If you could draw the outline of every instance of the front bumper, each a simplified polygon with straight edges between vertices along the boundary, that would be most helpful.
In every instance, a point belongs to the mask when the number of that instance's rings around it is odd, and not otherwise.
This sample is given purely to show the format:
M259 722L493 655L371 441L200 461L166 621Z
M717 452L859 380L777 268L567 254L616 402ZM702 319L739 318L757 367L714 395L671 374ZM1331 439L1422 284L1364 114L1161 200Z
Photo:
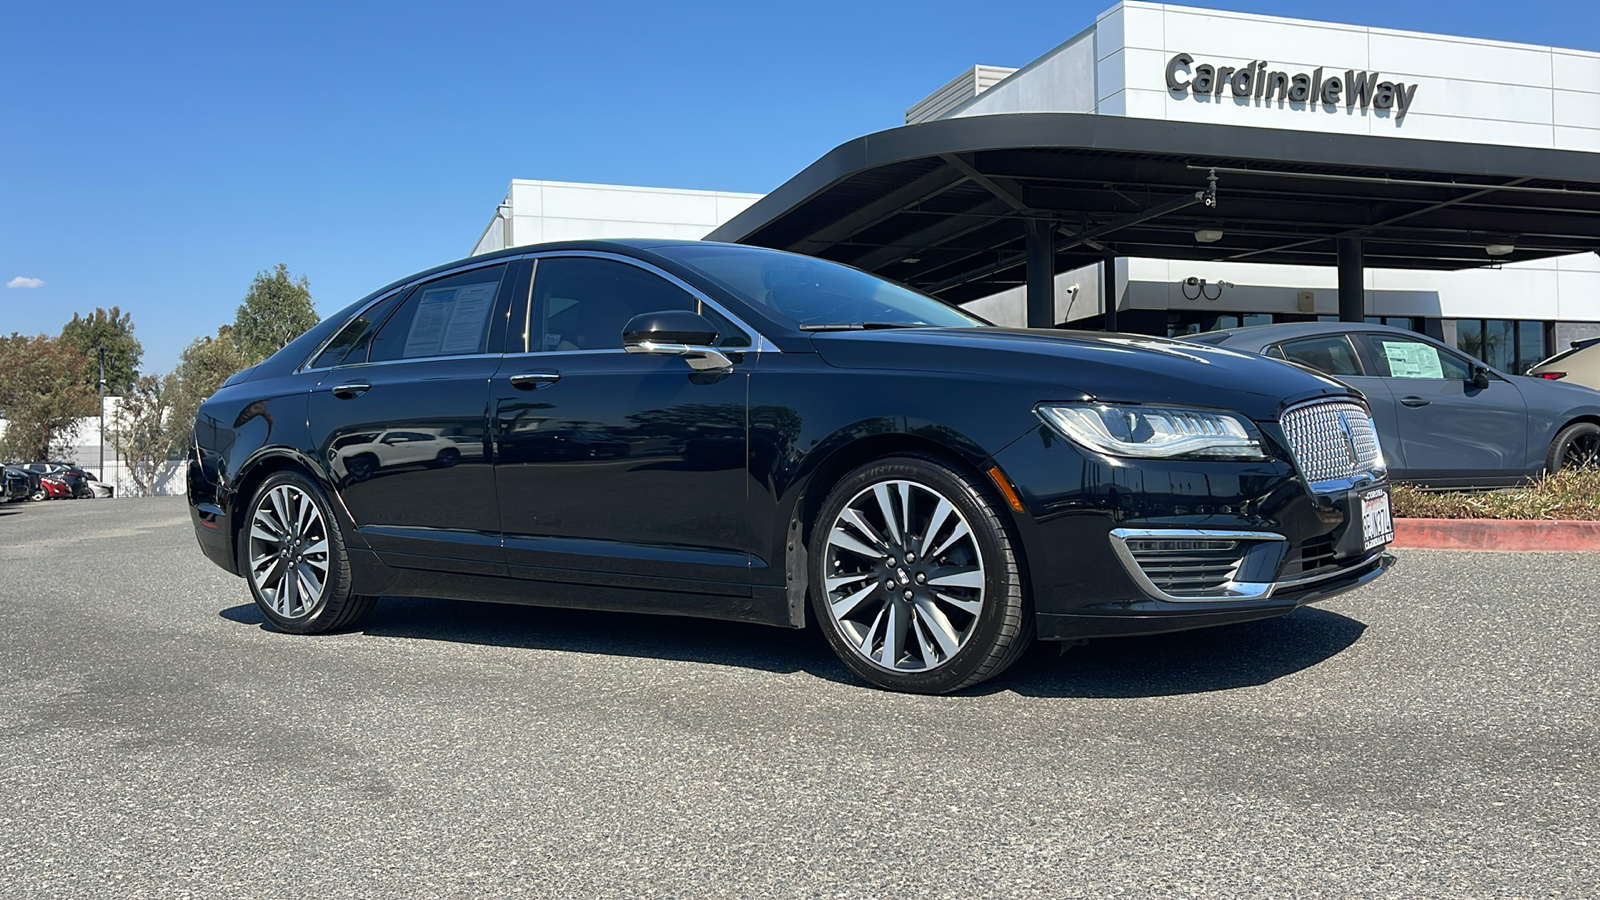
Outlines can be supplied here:
M1379 577L1395 563L1396 558L1380 549L1355 564L1306 580L1277 582L1267 598L1256 600L1213 601L1201 604L1190 601L1183 602L1181 607L1161 611L1105 615L1070 613L1041 613L1036 616L1037 636L1043 640L1070 640L1094 637L1114 637L1148 635L1245 622L1288 614L1302 606L1334 596L1367 584Z
M1039 637L1053 639L1158 633L1282 615L1308 603L1360 586L1382 575L1392 561L1380 547L1363 548L1360 497L1383 484L1370 481L1317 495L1310 491L1286 453L1261 461L1108 460L1083 451L1043 429L996 454L994 462L1016 488L1026 512L1013 517L1022 546ZM1142 566L1133 557L1145 552L1160 557L1164 549L1194 568ZM1187 542L1162 547L1161 540Z

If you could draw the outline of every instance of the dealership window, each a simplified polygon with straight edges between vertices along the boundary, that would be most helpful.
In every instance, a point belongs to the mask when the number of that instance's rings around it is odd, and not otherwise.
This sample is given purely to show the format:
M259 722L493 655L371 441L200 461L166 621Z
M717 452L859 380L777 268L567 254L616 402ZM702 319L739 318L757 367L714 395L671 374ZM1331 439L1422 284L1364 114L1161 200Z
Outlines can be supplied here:
M1376 324L1399 328L1411 331L1422 331L1416 325L1415 319L1411 317L1383 316L1366 316L1363 321L1367 324ZM1320 315L1315 318L1320 322L1335 322L1340 321L1340 317L1336 315Z
M1499 370L1516 374L1522 374L1546 357L1546 323L1537 321L1479 319L1456 319L1457 348Z
M1256 325L1272 324L1275 320L1271 313L1206 313L1182 311L1167 313L1167 334L1169 338Z

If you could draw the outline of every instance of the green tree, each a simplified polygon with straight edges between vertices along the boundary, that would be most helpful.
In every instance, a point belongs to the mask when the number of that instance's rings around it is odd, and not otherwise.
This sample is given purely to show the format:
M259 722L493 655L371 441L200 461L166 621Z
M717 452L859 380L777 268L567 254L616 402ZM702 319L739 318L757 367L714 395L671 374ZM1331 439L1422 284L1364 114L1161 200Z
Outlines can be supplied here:
M167 415L167 445L169 454L180 455L186 451L186 444L200 405L215 392L229 376L260 361L259 357L248 356L240 347L232 327L221 326L215 337L199 337L185 348L165 390L169 411Z
M117 305L109 309L98 308L88 316L75 315L62 328L60 340L79 354L83 361L86 382L93 388L98 377L98 354L100 347L105 349L106 394L121 395L129 391L138 377L138 366L142 358L142 345L135 336L130 314L122 312Z
M257 273L242 304L238 307L233 328L233 335L240 349L253 363L263 360L320 321L313 307L308 281L303 275L297 280L292 278L285 264L279 263L273 271Z
M0 417L7 419L7 428L0 440L0 457L22 461L46 460L66 455L76 435L80 418L94 413L96 394L82 379L82 360L76 350L61 340L44 335L29 337L14 333L9 338L0 338Z
M158 473L168 457L174 439L167 428L178 423L168 418L170 396L176 384L174 376L170 374L164 378L156 375L142 375L124 395L109 423L108 434L109 443L124 462L139 494L148 496Z

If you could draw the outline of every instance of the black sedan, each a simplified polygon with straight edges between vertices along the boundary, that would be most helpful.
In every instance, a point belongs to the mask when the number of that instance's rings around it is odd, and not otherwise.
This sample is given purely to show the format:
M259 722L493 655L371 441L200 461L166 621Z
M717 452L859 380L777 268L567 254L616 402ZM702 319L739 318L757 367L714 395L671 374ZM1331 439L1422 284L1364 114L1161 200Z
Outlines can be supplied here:
M1425 335L1389 326L1326 322L1262 325L1198 335L1188 340L1290 361L1333 377L1361 391L1372 412L1392 479L1438 487L1495 487L1513 485L1549 471L1596 465L1600 446L1600 392L1579 385L1500 372Z
M1376 579L1390 563L1387 477L1370 416L1355 391L1335 381L1261 357L1147 337L1001 329L926 296L847 267L778 251L698 242L631 241L531 246L453 263L398 281L323 322L259 366L236 375L198 410L187 485L195 525L205 555L244 579L265 616L280 630L309 634L352 625L385 593L723 618L797 628L816 623L850 669L881 687L936 694L974 684L1007 668L1036 637L1055 641L1178 630L1275 616ZM449 466L376 456L355 473L340 448L399 430L460 450Z

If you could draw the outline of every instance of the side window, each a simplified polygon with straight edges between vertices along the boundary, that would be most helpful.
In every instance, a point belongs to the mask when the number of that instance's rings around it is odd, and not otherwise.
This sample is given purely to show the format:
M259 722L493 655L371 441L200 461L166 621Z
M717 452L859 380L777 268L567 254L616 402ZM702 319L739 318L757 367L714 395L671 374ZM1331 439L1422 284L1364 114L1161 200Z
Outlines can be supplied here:
M1263 355L1281 360L1286 359L1283 349L1281 345L1271 345L1264 349Z
M1288 341L1278 345L1282 358L1311 368L1331 376L1359 376L1364 374L1354 347L1346 336L1336 335Z
M632 265L611 260L576 257L557 257L538 260L530 303L533 317L542 327L531 328L529 351L580 351L622 349L621 332L629 320L642 313L670 310L693 311L711 320L719 330L718 347L748 347L751 339L715 310L700 302L698 298L663 278Z
M493 313L507 265L500 265L461 273L425 283L417 287L379 329L372 341L368 358L371 362L486 353Z
M344 327L311 364L308 368L318 369L366 362L369 348L378 327L406 294L405 290L379 302L354 318Z
M1369 335L1381 364L1387 368L1388 377L1404 379L1437 379L1466 381L1472 377L1471 368L1465 360L1428 343L1385 335Z

